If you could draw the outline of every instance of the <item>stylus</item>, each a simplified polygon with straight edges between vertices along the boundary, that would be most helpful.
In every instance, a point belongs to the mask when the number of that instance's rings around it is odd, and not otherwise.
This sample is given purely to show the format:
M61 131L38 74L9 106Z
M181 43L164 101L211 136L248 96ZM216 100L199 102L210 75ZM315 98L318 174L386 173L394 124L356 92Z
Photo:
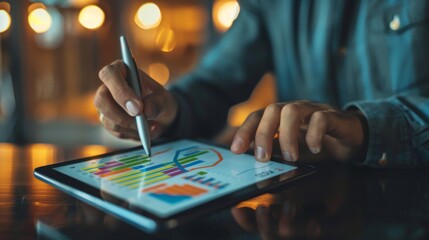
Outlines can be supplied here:
M142 96L139 76L136 64L125 38L122 34L120 37L120 42L122 57L127 69L127 75L126 79L128 84L135 92L141 100ZM144 149L149 157L151 154L151 147L149 126L145 117L142 112L142 114L136 116L136 122L139 136Z

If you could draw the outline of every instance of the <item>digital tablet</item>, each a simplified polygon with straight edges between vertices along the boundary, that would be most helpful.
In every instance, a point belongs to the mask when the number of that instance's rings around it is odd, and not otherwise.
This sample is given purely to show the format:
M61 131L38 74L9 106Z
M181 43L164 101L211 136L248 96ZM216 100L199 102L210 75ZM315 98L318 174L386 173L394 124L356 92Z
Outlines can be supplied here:
M251 154L234 154L225 148L192 140L179 140L154 146L152 150L152 156L148 157L141 147L40 167L34 170L34 174L37 178L48 183L73 196L109 213L148 232L155 232L162 229L170 229L212 212L266 192L314 172L314 168L304 164L292 164L276 159L265 163L257 162Z

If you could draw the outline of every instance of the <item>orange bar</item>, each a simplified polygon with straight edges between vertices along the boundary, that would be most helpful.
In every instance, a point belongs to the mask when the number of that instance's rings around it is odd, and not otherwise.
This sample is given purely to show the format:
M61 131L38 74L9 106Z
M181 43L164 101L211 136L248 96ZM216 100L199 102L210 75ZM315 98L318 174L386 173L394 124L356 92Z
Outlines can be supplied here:
M177 185L172 185L166 188L160 189L160 188L165 186L167 184L160 184L153 187L144 190L143 192L151 191L153 193L163 194L174 195L180 195L195 196L207 192L207 190L200 188L187 184L181 185L183 186Z
M187 189L192 195L193 196L201 194L207 192L207 190L200 188L187 184L186 184L182 186L182 188Z
M200 191L197 188L197 190L191 186L189 185L184 185L183 184L182 189L186 190L186 191L188 194L189 195L193 196L198 195Z
M163 184L159 184L148 188L142 190L142 192L147 192L158 188L162 187L166 185L165 183L161 183Z
M188 188L194 190L198 192L206 192L206 190L189 184L184 184L183 186L184 188Z
M165 193L171 195L187 195L189 194L185 192L187 191L184 191L179 187L176 185L174 185L170 187L162 190L162 193Z
M103 178L105 177L113 175L124 172L132 170L131 168L127 168L123 169L116 171L103 174L102 174L99 176Z
M176 194L183 195L189 195L189 193L186 188L185 190L183 187L176 185L175 185L170 189L168 189L172 192L175 192Z

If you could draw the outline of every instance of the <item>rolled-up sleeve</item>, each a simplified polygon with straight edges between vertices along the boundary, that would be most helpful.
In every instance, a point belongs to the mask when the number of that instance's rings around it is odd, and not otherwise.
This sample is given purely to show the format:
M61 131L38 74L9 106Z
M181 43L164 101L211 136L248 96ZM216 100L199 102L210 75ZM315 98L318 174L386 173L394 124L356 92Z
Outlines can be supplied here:
M357 108L363 113L367 120L368 126L368 144L366 157L362 164L367 166L376 167L412 167L425 165L429 165L429 98L421 96L396 96L387 99L372 101L358 101L347 104L346 108Z

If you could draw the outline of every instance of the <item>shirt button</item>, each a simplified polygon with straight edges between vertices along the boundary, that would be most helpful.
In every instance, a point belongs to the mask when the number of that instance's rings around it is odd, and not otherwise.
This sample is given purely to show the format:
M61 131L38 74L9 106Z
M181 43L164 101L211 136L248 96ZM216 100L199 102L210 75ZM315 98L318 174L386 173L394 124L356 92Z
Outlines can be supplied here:
M387 154L385 153L383 153L381 158L378 160L378 164L382 167L383 167L387 166L388 162L387 157L386 158Z
M340 47L338 51L339 55L344 57L347 53L347 48L345 47Z
M400 19L398 15L395 15L391 21L390 20L389 26L392 31L397 31L401 26L401 24Z

